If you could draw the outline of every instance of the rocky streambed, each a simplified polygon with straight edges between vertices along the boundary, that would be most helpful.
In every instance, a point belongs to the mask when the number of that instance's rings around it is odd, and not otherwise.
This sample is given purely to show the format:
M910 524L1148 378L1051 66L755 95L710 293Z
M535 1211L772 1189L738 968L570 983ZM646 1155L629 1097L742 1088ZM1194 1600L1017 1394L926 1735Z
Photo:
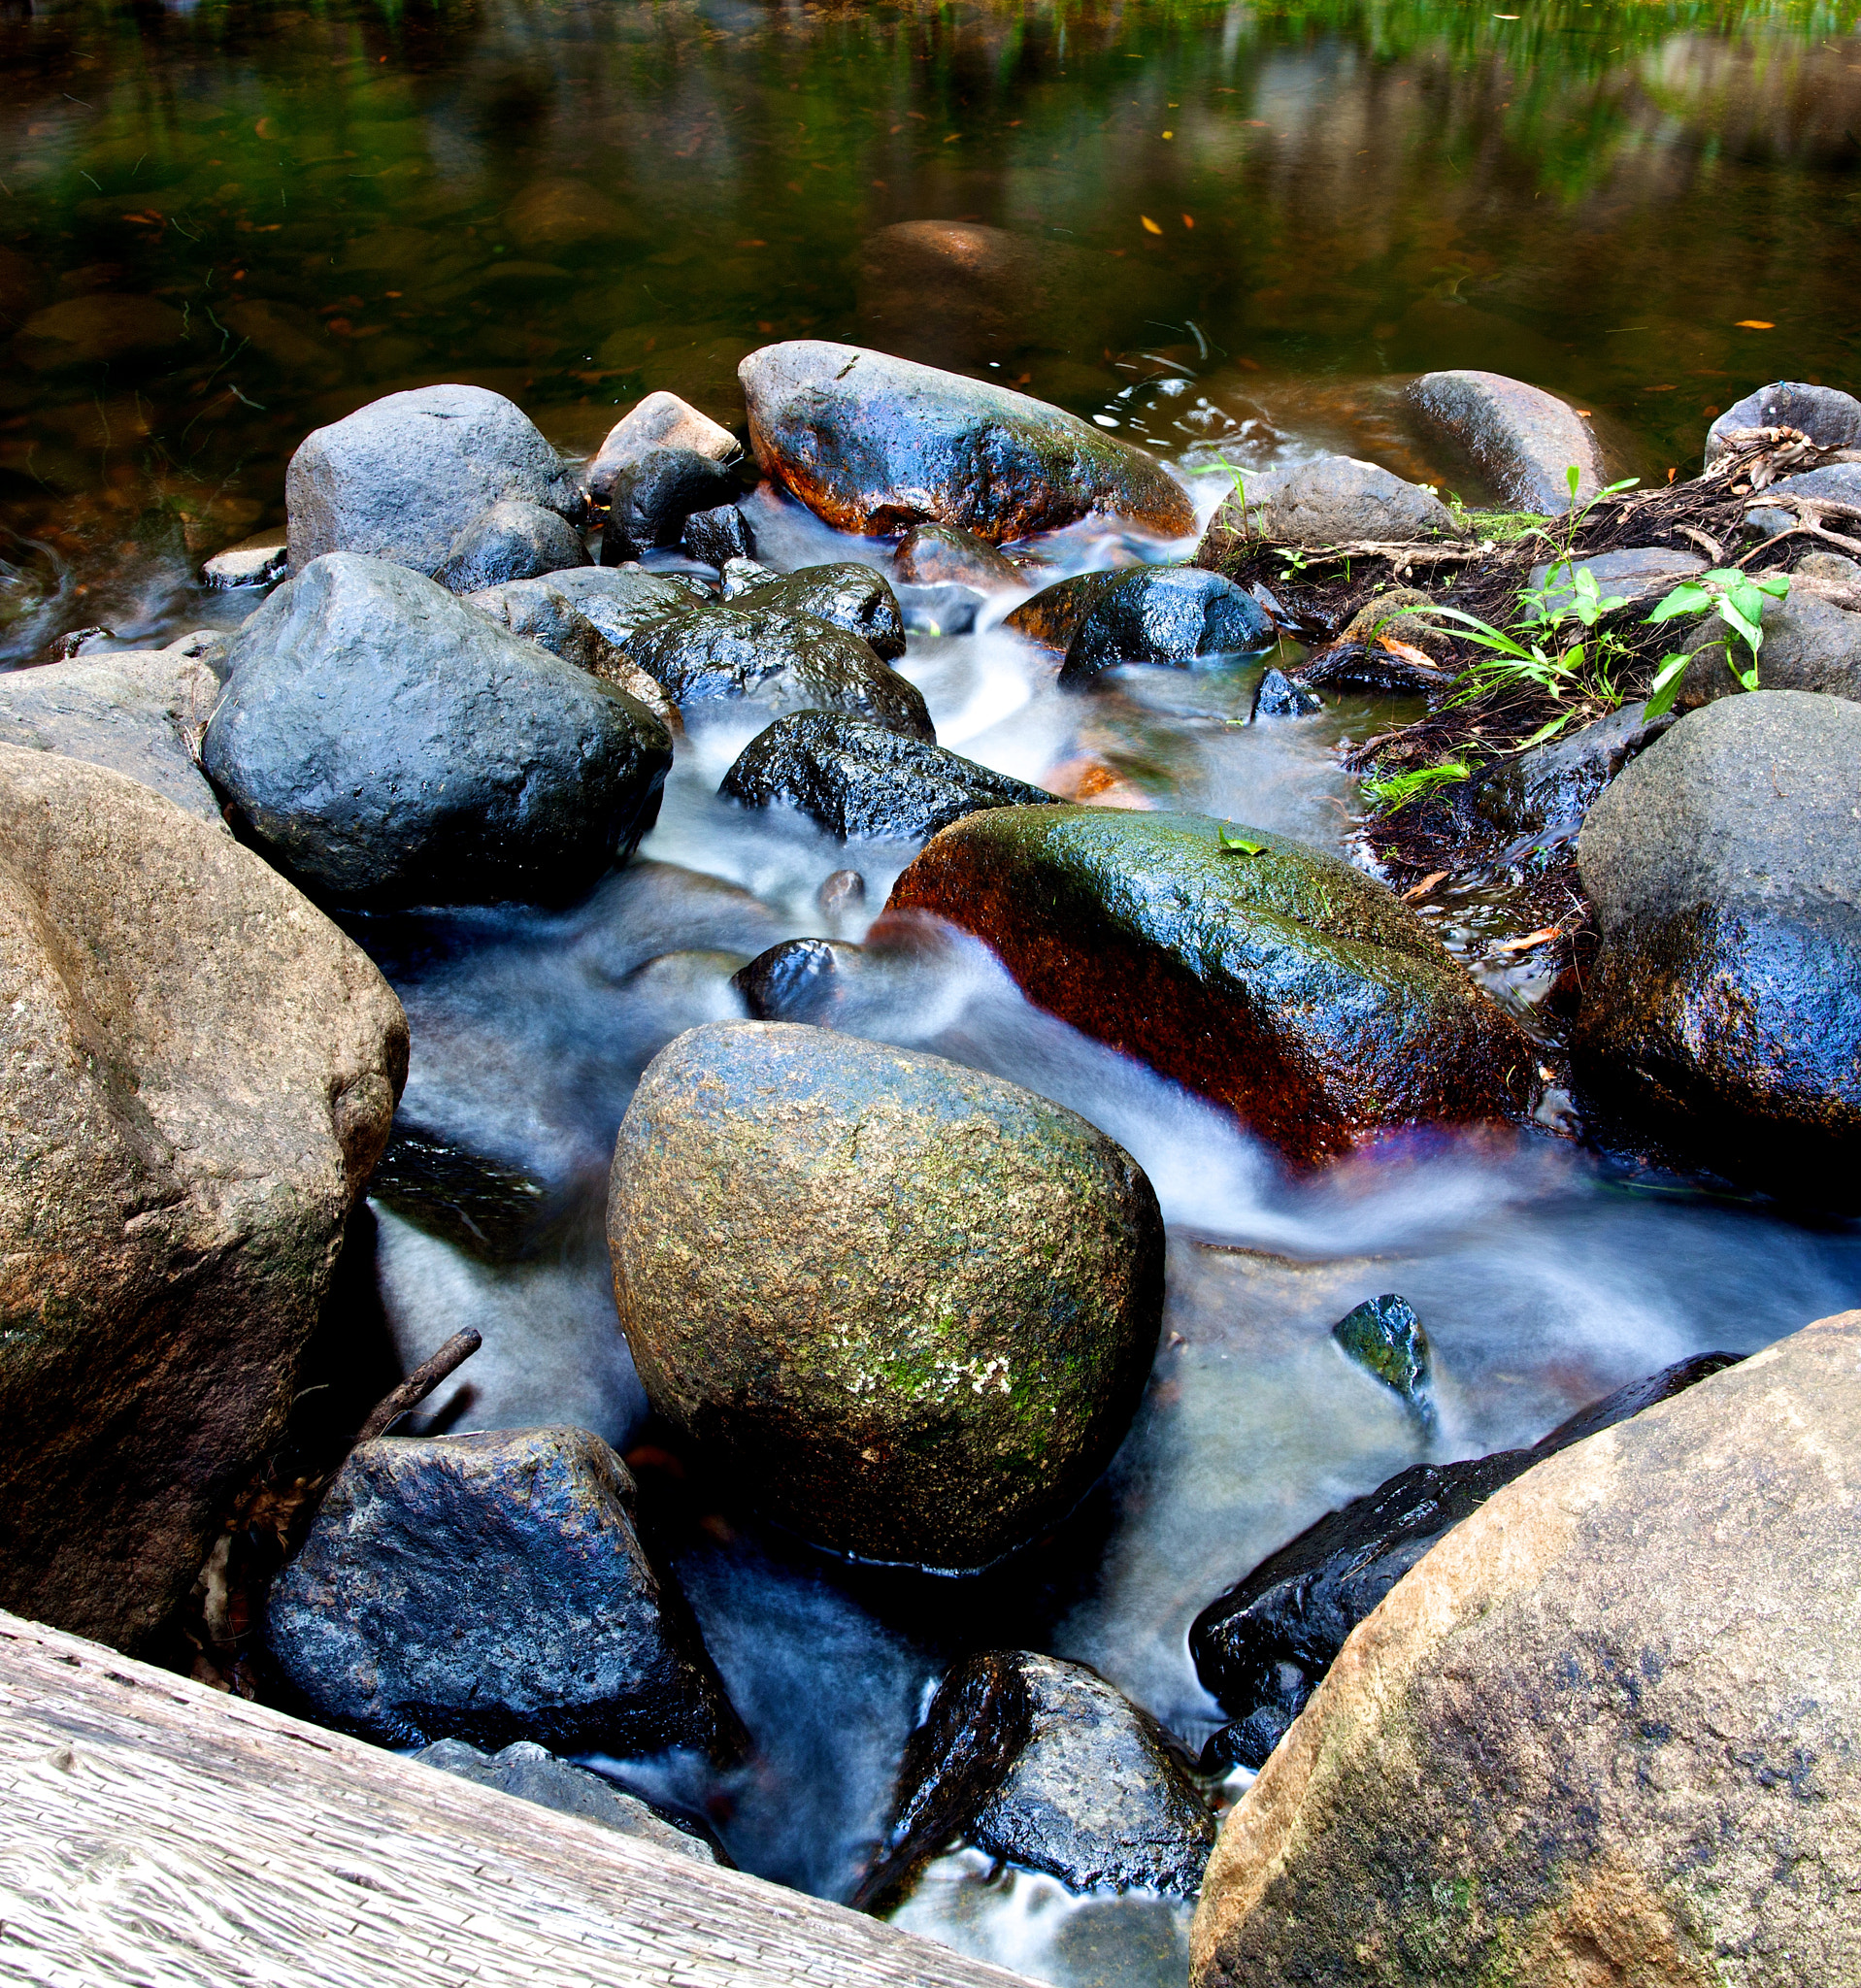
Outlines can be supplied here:
M1853 1885L1853 1322L1802 1330L1853 1299L1861 819L1844 493L1861 403L1781 384L1720 425L1697 487L1629 495L1567 405L1498 375L1432 374L1410 389L1416 432L1504 513L1286 437L1257 472L1190 477L1043 402L868 348L802 339L749 355L740 432L661 392L631 409L588 463L566 462L503 396L444 383L385 397L304 438L290 461L288 535L210 560L217 624L140 653L99 640L0 681L0 803L8 812L8 1457L0 1601L518 1793L873 1910L1058 1982L1162 1980L1198 1980L1352 1979L1411 1980L1632 1952L1649 1978L1835 1979ZM1581 576L1616 642L1611 685L1477 680L1475 624L1505 626ZM1675 587L1761 547L1760 687L1697 603L1678 713L1662 712L1645 613Z

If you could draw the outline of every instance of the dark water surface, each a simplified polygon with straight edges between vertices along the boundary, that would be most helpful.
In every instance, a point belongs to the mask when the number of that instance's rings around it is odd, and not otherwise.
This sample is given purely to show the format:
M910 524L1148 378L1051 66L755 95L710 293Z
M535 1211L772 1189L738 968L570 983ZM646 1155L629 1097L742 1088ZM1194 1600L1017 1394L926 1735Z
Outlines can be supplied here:
M190 584L199 556L282 520L282 466L305 430L396 387L465 379L510 393L566 451L585 452L643 391L669 386L734 427L742 354L780 336L847 338L1009 380L1159 448L1215 501L1213 464L1333 446L1452 482L1400 428L1390 377L1435 365L1480 364L1562 390L1591 411L1627 474L1691 467L1711 414L1769 378L1861 381L1861 48L1848 7L1443 6L558 4L91 7L0 4L0 659L30 662L60 630L102 621L128 646L249 611ZM963 1649L1019 1643L1092 1662L1196 1746L1218 1721L1186 1658L1186 1624L1217 1591L1322 1511L1418 1458L1404 1411L1335 1351L1327 1328L1362 1297L1400 1288L1428 1324L1442 1383L1441 1457L1528 1441L1617 1383L1712 1346L1745 1352L1861 1295L1861 1237L1622 1170L1548 1133L1412 1140L1296 1186L1234 1124L1027 1007L980 947L932 937L865 957L835 1023L994 1070L1076 1107L1128 1145L1154 1178L1172 1228L1169 1319L1152 1387L1110 1477L1060 1536L992 1581L927 1584L833 1569L757 1526L652 1433L615 1321L600 1218L614 1132L644 1063L683 1027L740 1012L729 973L780 937L861 938L909 848L853 847L717 803L716 779L767 715L742 707L694 718L643 860L570 912L500 911L356 923L408 1004L415 1053L402 1125L484 1157L522 1186L515 1228L488 1238L405 1199L375 1206L376 1269L386 1329L409 1363L468 1321L487 1340L428 1426L578 1421L635 1450L648 1505L761 1752L722 1788L676 1761L627 1767L634 1781L709 1812L742 1864L828 1896L850 1890L927 1685ZM1126 790L1344 847L1357 798L1332 748L1393 716L1367 701L1282 728L1244 727L1255 669L1123 673L1091 698L1059 698L1049 664L1007 636L914 640L902 667L925 691L943 743L1029 779L1091 761ZM1180 1980L1185 1913L1155 1900L1093 1901L956 1855L902 1909L903 1921L1067 1984ZM883 556L760 492L748 505L772 563ZM1495 950L1504 905L1450 911L1445 934L1501 997L1527 1011L1543 987ZM1004 231L963 274L880 233L899 221L963 221ZM1049 549L1060 570L1167 550L1084 529ZM814 893L848 861L868 878L867 906L830 929Z

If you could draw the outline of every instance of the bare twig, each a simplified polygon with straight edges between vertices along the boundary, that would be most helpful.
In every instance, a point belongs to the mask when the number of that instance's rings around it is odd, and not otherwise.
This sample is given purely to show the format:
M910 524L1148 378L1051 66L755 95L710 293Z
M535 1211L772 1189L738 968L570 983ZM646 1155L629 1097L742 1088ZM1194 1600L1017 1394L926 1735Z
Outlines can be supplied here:
M383 1436L394 1422L420 1403L482 1344L481 1333L468 1327L456 1334L379 1403L355 1439L358 1445Z

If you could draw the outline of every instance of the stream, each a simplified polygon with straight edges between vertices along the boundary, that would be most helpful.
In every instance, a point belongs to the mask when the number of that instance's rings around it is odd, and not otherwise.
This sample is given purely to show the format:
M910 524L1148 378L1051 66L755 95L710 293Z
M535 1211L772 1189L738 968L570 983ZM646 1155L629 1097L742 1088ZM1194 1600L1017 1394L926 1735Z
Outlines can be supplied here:
M194 584L201 556L282 520L282 466L306 430L397 388L448 378L509 393L566 453L586 455L624 408L661 386L738 425L737 359L781 337L846 338L1020 384L1164 455L1210 513L1240 472L1329 447L1446 481L1400 427L1388 380L1428 366L1486 365L1581 398L1627 476L1693 465L1710 417L1769 378L1855 382L1861 43L1844 7L1547 5L1516 17L1458 5L840 6L692 0L258 8L205 0L127 7L0 6L0 315L17 359L0 378L0 660L30 666L64 630L101 623L122 648L241 619L256 597ZM1034 1648L1092 1665L1196 1751L1224 1719L1188 1660L1187 1624L1213 1597L1322 1513L1407 1467L1529 1442L1616 1385L1708 1349L1744 1354L1861 1298L1861 1229L1632 1166L1545 1126L1415 1134L1302 1179L1228 1117L1033 1007L976 941L879 916L914 845L838 844L799 816L753 814L716 797L717 781L768 713L731 704L691 709L654 830L580 906L347 917L407 1006L414 1051L398 1127L489 1162L509 1188L500 1231L379 1197L353 1246L374 1251L375 1331L408 1368L465 1324L485 1345L425 1407L423 1430L580 1423L631 1457L651 1534L675 1569L757 1751L721 1779L688 1759L594 1763L648 1797L703 1816L743 1868L826 1898L847 1897L883 1829L902 1744L949 1662L981 1647ZM735 1508L649 1416L615 1321L602 1219L615 1131L642 1070L682 1029L743 1012L730 975L778 940L868 940L825 1022L990 1071L1074 1108L1126 1146L1154 1182L1171 1237L1162 1350L1128 1439L1081 1509L1010 1567L964 1582L840 1567ZM967 636L914 634L898 668L924 692L941 745L1041 785L1089 765L1114 804L1195 810L1351 855L1358 797L1336 750L1410 714L1391 701L1347 697L1312 719L1246 724L1261 665L1113 672L1088 696L1060 694L1050 658L991 624ZM1139 1894L1083 1898L966 1850L933 1864L897 1923L1067 1988L1183 1980L1189 1906ZM1433 1342L1441 1422L1432 1439L1330 1340L1341 1314L1386 1290L1410 1299ZM916 218L983 224L1024 245L1008 274L904 299L875 236ZM1478 979L1549 1040L1503 892L1470 891L1430 912ZM744 502L765 563L888 562L885 543L843 537L766 485ZM1187 553L1096 524L1040 542L1047 577ZM821 884L852 867L865 897L823 913Z

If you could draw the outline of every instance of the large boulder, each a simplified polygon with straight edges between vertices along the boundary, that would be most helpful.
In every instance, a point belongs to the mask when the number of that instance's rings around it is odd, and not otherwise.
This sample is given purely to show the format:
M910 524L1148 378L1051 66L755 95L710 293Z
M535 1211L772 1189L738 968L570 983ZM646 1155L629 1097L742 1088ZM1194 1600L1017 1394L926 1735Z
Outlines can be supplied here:
M1152 457L1071 414L1010 389L855 347L807 340L779 344L748 354L739 368L748 403L751 443L761 469L838 529L873 534L897 533L924 521L960 525L995 545L1103 513L1163 536L1181 536L1194 528L1194 510L1188 495Z
M280 1439L351 1205L381 1151L406 1072L407 1028L399 1003L362 951L250 851L149 787L105 767L0 746L0 944L7 995L0 1009L5 1098L0 1108L0 1606L129 1649L146 1642L185 1595L213 1541L224 1507Z
M643 707L582 670L511 633L420 575L381 560L339 552L312 562L244 624L232 648L229 685L207 729L203 757L208 774L280 865L316 893L349 904L565 899L581 892L632 848L652 821L672 750L666 729Z
M1203 657L1256 651L1271 646L1276 639L1272 623L1256 602L1220 575L1191 567L1146 567L1119 574L1094 595L1070 641L1059 679L1061 687L1079 687L1109 668L1133 663L1185 668Z
M752 741L725 775L718 792L748 807L790 804L838 838L921 840L965 814L983 809L1052 801L1045 791L931 744L899 735L872 721L835 713L804 712L780 718Z
M728 1463L755 1503L814 1541L859 1559L957 1571L986 1567L1065 1516L1103 1469L1124 1432L1153 1357L1162 1293L1162 1225L1150 1184L1124 1151L1075 1114L1011 1083L928 1056L796 1024L713 1023L681 1035L648 1066L618 1133L610 1189L609 1236L620 1319L652 1406L681 1433Z
M0 675L0 742L10 746L46 751L115 769L160 792L199 819L224 828L218 803L194 755L194 748L220 694L220 679L203 660L173 651L124 651Z
M1055 807L1000 810L965 817L933 839L896 882L892 909L935 912L988 943L1032 1000L1184 1086L1228 1108L1299 1165L1313 1165L1402 1124L1499 1117L1522 1099L1533 1054L1514 1023L1477 988L1412 910L1347 863L1261 830L1240 831L1246 847L1223 847L1226 825L1200 815Z
M873 1908L885 1905L924 1863L959 1840L1011 1863L1050 1874L1075 1891L1134 1888L1193 1898L1215 1839L1213 1817L1156 1722L1088 1667L1027 1651L989 1651L969 1658L947 1673L905 1751L888 1837L854 1903Z
M1192 1938L1193 1988L1279 1984L1294 1953L1301 1983L1430 1987L1443 1982L1734 1984L1734 1988L1823 1988L1853 1973L1856 1895L1861 1895L1861 1593L1851 1575L1861 1549L1861 1313L1816 1325L1534 1467L1446 1537L1352 1635L1313 1702L1226 1823L1208 1872Z
M1458 535L1459 525L1436 494L1372 463L1333 454L1244 480L1244 486L1228 494L1208 525L1195 556L1198 564L1212 567L1248 542L1293 547L1324 547L1363 541L1385 543Z
M488 507L507 499L523 500L579 521L584 506L582 493L550 445L513 402L484 388L448 383L391 394L307 437L290 459L285 479L290 570L299 575L316 557L338 550L384 558L430 575L442 564L460 531Z
M1467 459L1502 505L1549 515L1569 511L1573 502L1568 470L1579 470L1576 502L1581 506L1596 497L1605 480L1601 451L1593 434L1573 407L1554 395L1500 374L1472 370L1428 372L1407 388L1405 401L1423 435Z
M881 662L865 641L814 614L762 605L772 589L758 586L743 603L702 609L640 626L626 644L628 656L654 679L676 704L683 706L720 698L752 697L782 712L823 707L870 719L907 737L932 742L935 732L922 695L914 684Z
M1855 767L1861 763L1861 707L1843 699L1760 689L1691 712L1618 776L1587 814L1577 850L1602 940L1574 1040L1575 1070L1587 1102L1603 1122L1652 1134L1678 1154L1741 1178L1850 1204L1856 1197L1855 1160L1861 1141L1861 830Z
M1708 1352L1636 1380L1581 1409L1532 1446L1446 1463L1415 1465L1322 1518L1270 1556L1204 1609L1192 1625L1189 1641L1199 1679L1234 1720L1209 1742L1206 1765L1217 1771L1237 1763L1257 1769L1283 1737L1357 1625L1446 1533L1533 1465L1733 1365L1737 1356Z
M1730 448L1723 438L1738 430L1776 426L1795 427L1824 448L1846 448L1861 444L1861 400L1836 388L1797 381L1775 381L1753 392L1727 408L1710 426L1704 451L1704 466L1708 469Z
M491 1749L528 1739L554 1751L642 1754L687 1746L727 1761L743 1751L745 1736L678 1588L653 1571L634 1527L635 1483L625 1465L602 1440L579 1428L548 1428L439 1437L376 1439L352 1450L326 1494L301 1550L273 1583L265 1620L266 1643L282 1678L321 1722L392 1745L455 1738Z

